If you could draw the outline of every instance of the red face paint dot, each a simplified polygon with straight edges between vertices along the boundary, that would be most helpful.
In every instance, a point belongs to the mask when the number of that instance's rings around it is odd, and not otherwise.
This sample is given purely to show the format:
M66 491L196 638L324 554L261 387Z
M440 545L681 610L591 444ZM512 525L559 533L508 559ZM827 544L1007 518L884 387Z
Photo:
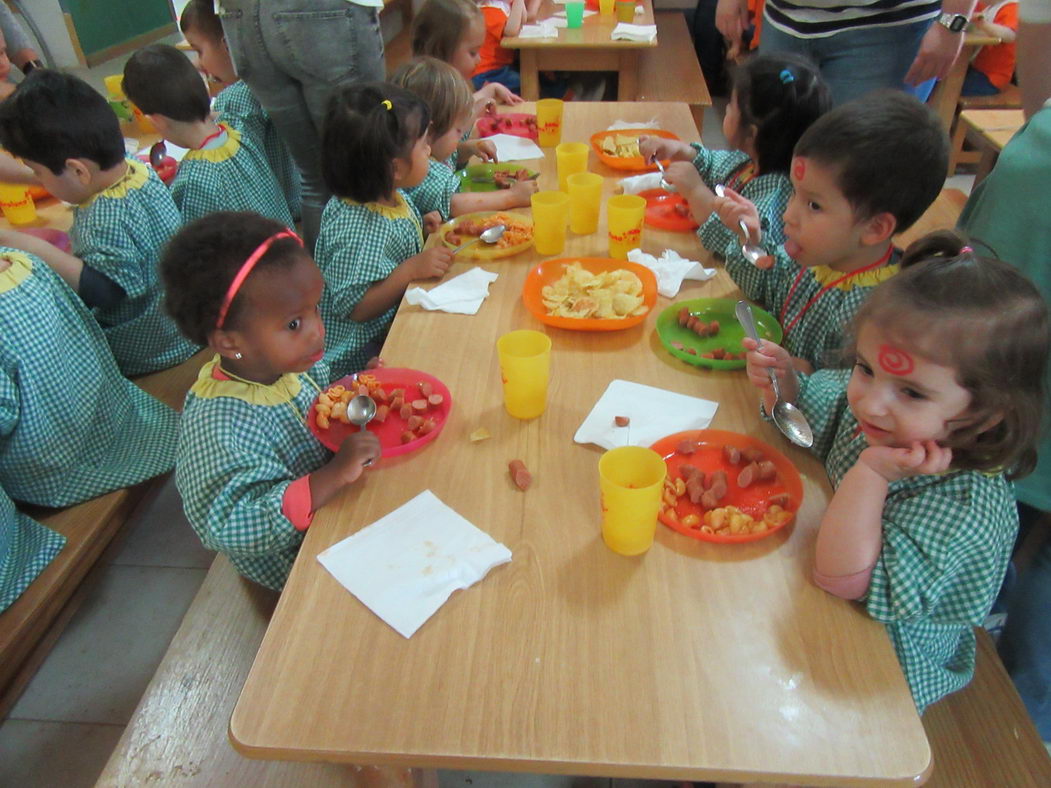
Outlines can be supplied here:
M914 368L914 363L912 358L906 351L887 345L882 345L879 350L878 361L881 367L887 372L894 375L906 375L912 372Z
M806 169L806 161L802 158L796 158L793 163L793 174L797 180L802 180L805 175Z

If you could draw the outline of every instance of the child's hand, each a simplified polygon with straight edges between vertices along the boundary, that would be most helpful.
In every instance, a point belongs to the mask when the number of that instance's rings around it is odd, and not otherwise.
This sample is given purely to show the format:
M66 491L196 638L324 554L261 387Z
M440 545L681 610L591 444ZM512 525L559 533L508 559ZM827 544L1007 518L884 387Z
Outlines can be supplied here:
M908 476L939 474L948 470L952 459L952 449L939 446L935 441L914 442L911 448L897 448L885 446L875 446L864 449L857 460L876 472L890 483Z
M781 346L768 340L762 340L760 344L745 336L741 342L746 351L746 372L750 382L762 392L767 413L771 412L774 402L776 401L768 370L773 369L778 377L783 398L790 402L794 402L798 393L798 383L795 373L793 357Z
M437 211L432 211L423 215L422 220L423 228L425 236L436 232L440 227L442 223L442 215Z
M507 87L499 83L491 82L483 86L480 90L475 93L476 98L491 99L505 105L513 105L523 103L524 99L510 91Z
M651 162L655 159L666 160L691 161L694 157L692 148L687 144L677 140L673 140L651 135L639 135L639 146L640 154L645 162Z
M509 197L511 204L507 207L529 207L531 203L531 195L537 192L539 188L536 179L526 179L518 182L508 190Z
M690 162L678 161L673 161L665 169L665 181L672 186L688 200L692 194L702 198L711 194L695 167Z
M713 210L725 226L735 232L739 232L740 222L744 221L749 233L749 238L743 240L755 243L761 238L761 228L759 215L755 204L732 189L723 187L724 197L716 197L713 203Z
M476 156L485 162L497 162L497 150L495 145L491 140L485 139L481 140L476 140L466 143L470 147L472 154Z
M350 484L357 480L361 475L367 462L373 461L381 456L381 450L379 438L372 432L366 430L351 433L343 442L335 456L330 462L338 470L341 481L345 484Z
M374 356L368 360L365 366L366 370L381 368L385 366L385 362L383 358L378 356Z
M411 280L442 277L447 271L453 260L453 252L445 246L435 246L405 260L399 267L404 267Z

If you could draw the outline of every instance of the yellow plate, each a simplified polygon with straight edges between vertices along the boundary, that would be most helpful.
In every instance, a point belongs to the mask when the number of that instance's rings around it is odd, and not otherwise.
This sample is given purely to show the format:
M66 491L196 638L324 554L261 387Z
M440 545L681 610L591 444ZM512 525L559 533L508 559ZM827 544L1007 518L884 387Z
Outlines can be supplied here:
M450 232L454 232L466 221L476 222L482 219L489 227L502 222L490 220L495 216L503 217L508 229L501 241L493 245L488 245L481 241L474 244L456 256L466 259L490 260L513 256L526 250L533 245L532 222L529 216L509 211L487 211L465 214L455 218L440 227L437 234L441 242L447 247L453 249L478 237L471 235L462 235L459 243L450 243L447 237ZM527 239L518 243L508 244L511 227L521 228L528 233Z

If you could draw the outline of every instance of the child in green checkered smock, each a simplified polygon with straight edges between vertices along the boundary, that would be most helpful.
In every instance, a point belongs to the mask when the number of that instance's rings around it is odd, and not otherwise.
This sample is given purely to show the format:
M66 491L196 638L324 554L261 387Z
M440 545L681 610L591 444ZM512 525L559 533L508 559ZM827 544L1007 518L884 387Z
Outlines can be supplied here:
M66 537L43 526L17 510L12 500L0 488L0 613L10 606L55 557L66 543Z
M853 370L824 369L809 375L795 375L788 351L772 343L747 341L749 378L763 389L766 409L774 403L765 369L779 369L784 396L798 405L814 430L814 452L823 459L835 492L821 521L816 544L814 582L835 595L858 601L870 616L885 624L919 711L970 682L975 665L975 626L981 626L998 592L1009 563L1018 523L1010 480L1031 472L1044 402L1043 383L1051 342L1047 309L1033 285L1008 264L976 257L957 235L945 232L930 235L911 246L900 274L874 290L857 315L850 335Z
M948 151L947 138L938 116L913 97L899 92L887 92L843 105L823 115L808 128L795 147L791 176L794 190L784 214L784 243L774 248L764 236L763 243L769 253L753 264L738 254L726 255L726 269L745 294L777 318L784 332L783 343L796 359L800 371L810 371L832 364L846 326L872 288L894 276L898 269L892 236L909 228L936 198L943 184ZM739 194L730 192L716 203L720 215L730 227L742 221L754 234L761 221L757 207Z
M741 238L738 226L726 227L715 210L717 184L737 192L755 205L764 239L772 247L784 242L782 217L793 189L788 174L793 147L804 131L831 106L830 94L817 69L807 60L789 53L755 56L734 70L732 88L722 129L731 150L714 150L697 143L689 144L653 136L642 136L639 150L645 158L671 159L667 179L686 199L698 224L697 235L707 250L728 260L740 258Z
M290 227L294 224L285 196L258 142L226 123L216 123L212 118L208 92L197 70L183 53L171 46L156 43L139 50L125 63L123 85L128 97L154 124L164 139L189 150L184 156L171 187L172 195L185 223L219 210L254 211Z
M170 470L174 462L177 414L121 375L101 331L83 304L61 279L42 261L20 252L0 248L0 485L16 500L49 507L67 506L139 482Z
M425 56L416 58L400 67L391 77L391 82L413 93L427 104L431 118L430 131L431 158L427 176L419 185L406 189L406 195L423 215L434 210L444 219L470 213L530 206L530 196L538 189L535 179L518 182L511 188L488 192L459 193L460 179L446 160L455 153L464 134L470 132L474 101L467 83L454 67L436 58ZM487 150L478 152L484 160L492 160L492 154Z
M326 357L336 378L361 369L379 351L407 285L416 279L442 277L452 261L451 251L443 245L423 250L424 226L433 231L441 221L437 213L422 216L402 190L422 183L430 166L427 132L429 115L426 105L412 93L386 82L345 87L335 94L323 138L322 165L327 184L334 195L325 208L315 254L326 283L320 309L328 334Z
M296 236L275 222L251 213L218 212L186 226L172 239L161 265L170 310L181 330L195 341L206 342L217 354L204 367L188 393L179 432L175 478L188 519L206 547L225 553L241 574L269 588L281 590L315 511L356 479L381 450L374 432L352 432L335 455L323 446L307 426L307 415L331 374L322 360L325 330L317 310L323 284L319 270Z
M22 157L53 196L75 205L71 234L72 256L30 235L8 232L1 242L33 253L54 269L93 311L124 375L136 375L168 368L185 360L198 349L184 339L161 309L162 296L155 269L161 248L179 225L180 217L168 191L149 166L125 156L124 144L117 119L99 92L75 77L43 68L24 80L10 99L0 104L0 142L13 154Z

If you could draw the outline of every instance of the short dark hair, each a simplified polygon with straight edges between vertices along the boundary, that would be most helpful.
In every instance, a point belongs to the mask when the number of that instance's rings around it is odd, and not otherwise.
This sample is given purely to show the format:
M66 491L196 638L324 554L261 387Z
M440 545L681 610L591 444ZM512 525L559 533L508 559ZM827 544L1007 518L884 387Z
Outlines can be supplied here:
M394 159L408 157L414 144L428 131L429 111L427 105L413 93L389 83L360 83L337 89L330 102L322 134L322 170L326 185L333 194L364 203L390 195L394 189Z
M933 232L912 243L904 252L901 272L874 289L854 317L848 354L854 355L857 332L867 321L875 321L883 331L926 358L956 370L957 383L970 392L969 425L953 430L945 444L953 450L952 468L1007 473L1009 478L1025 477L1035 466L1047 394L1046 382L1051 341L1048 308L1037 288L1014 267L998 259L978 256L957 232L945 230ZM1000 415L1001 421L982 431L989 418Z
M876 92L834 108L813 123L796 144L794 155L809 157L835 170L839 186L858 219L868 219L885 212L895 217L895 232L901 232L916 222L939 194L944 184L948 165L949 141L940 119L930 108L904 92L887 90Z
M186 55L172 46L161 44L153 44L136 51L124 66L123 87L128 98L145 114L158 114L179 122L194 122L206 120L210 114L210 101L207 88L201 75Z
M164 292L164 307L184 335L198 345L206 345L210 334L215 329L222 303L231 283L245 261L262 243L272 236L286 230L282 224L252 212L219 211L211 213L184 226L170 239L162 255L159 266ZM262 270L291 266L302 255L309 255L295 238L281 238L274 242L253 268L253 275ZM243 288L233 300L224 324L225 329L236 329L242 317L245 301Z
M757 130L755 142L760 173L788 172L796 143L809 126L831 108L831 93L815 65L805 57L789 53L755 56L731 72L732 93L736 98L742 128L753 124Z
M84 159L94 162L100 169L107 170L121 163L125 157L124 143L118 119L104 98L87 83L73 76L47 69L34 69L18 86L12 95L0 104L0 143L13 155L43 165L56 175L63 173L68 159Z
M224 38L224 32L219 18L214 12L214 0L191 0L185 7L179 21L180 29L183 34L196 31L217 42Z
M426 0L415 15L411 27L411 36L412 52L413 56L428 55L446 62L450 61L458 45L465 35L468 26L472 21L483 19L482 12L472 0Z

